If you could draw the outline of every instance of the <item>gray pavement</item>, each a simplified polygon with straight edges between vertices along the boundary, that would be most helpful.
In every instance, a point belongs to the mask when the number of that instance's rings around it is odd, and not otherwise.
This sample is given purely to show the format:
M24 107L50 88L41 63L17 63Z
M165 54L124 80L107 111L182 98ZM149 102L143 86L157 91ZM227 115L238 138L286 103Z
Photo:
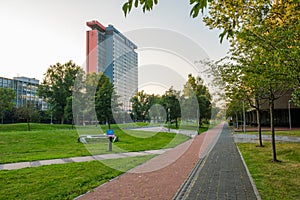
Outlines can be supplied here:
M234 140L237 143L256 143L258 140L258 135L256 134L233 134ZM295 142L300 143L300 137L292 136L275 136L275 140L277 141L286 142ZM262 140L265 141L270 141L272 140L271 135L262 135Z
M194 177L189 182L186 191L182 194L177 194L174 199L193 199L191 200L200 199L238 199L245 200L260 199L259 195L246 167L238 149L234 141L231 133L227 125L225 125L221 134L217 142L205 159L199 161L200 163L194 174Z
M166 152L171 149L162 149L158 150L152 150L137 152L116 153L114 154L106 154L90 156L74 157L70 158L52 159L48 160L44 160L28 162L9 163L7 164L0 164L0 170L14 170L31 167L36 167L45 165L60 164L64 164L74 162L86 162L95 160L116 159L121 158L138 156L151 155L158 155L162 154Z
M169 129L163 126L155 126L151 127L142 127L131 129L132 130L151 131L149 132L169 132L178 134L182 134L187 136L193 138L198 135L198 134L197 130L192 130L176 129Z

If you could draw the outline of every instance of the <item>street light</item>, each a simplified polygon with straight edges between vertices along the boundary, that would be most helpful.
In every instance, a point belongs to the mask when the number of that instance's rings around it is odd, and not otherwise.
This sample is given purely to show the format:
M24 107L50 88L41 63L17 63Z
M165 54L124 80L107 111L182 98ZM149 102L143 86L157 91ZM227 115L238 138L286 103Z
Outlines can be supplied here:
M245 134L246 126L245 128L246 124L245 113L245 109L244 100L242 101L243 103L243 130Z
M51 115L50 124L53 124L53 114L52 105L50 104Z
M167 111L168 111L167 116L168 114L168 132L170 132L171 119L170 118L170 108L168 108Z
M288 106L289 120L289 125L291 131L291 118L290 105L292 101L291 99L289 100L288 101Z

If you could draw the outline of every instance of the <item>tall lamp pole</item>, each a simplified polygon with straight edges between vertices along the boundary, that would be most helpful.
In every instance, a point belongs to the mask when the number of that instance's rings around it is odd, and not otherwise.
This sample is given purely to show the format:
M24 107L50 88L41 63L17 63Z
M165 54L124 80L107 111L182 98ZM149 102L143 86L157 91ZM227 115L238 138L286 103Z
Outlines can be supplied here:
M53 124L53 114L52 105L50 103L51 116L50 124Z
M243 103L243 130L245 134L246 126L245 128L246 124L245 113L245 109L244 100L242 101Z
M289 120L289 127L291 131L291 116L290 105L292 100L290 99L288 102L288 106Z
M167 109L168 113L168 131L170 132L171 119L170 118L170 108Z

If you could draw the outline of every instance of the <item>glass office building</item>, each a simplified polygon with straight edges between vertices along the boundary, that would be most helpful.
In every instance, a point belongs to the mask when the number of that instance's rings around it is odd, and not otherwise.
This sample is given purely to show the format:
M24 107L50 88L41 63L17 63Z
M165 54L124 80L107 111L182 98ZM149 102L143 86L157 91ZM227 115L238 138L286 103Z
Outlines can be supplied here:
M29 101L37 105L38 109L41 110L45 110L46 108L46 103L42 101L42 99L38 97L37 91L39 83L39 80L33 78L23 77L15 77L12 79L1 77L0 78L0 88L10 88L14 90L16 94L16 98L14 100L16 108L20 107Z
M114 84L116 92L119 97L119 102L122 103L124 112L131 110L131 106L130 99L137 91L138 87L138 56L135 50L137 46L116 29L114 26L110 25L107 27L104 26L97 21L90 21L92 22L87 22L87 26L91 28L92 30L87 31L87 50L86 69L87 73L97 72L102 72L109 77L111 82Z

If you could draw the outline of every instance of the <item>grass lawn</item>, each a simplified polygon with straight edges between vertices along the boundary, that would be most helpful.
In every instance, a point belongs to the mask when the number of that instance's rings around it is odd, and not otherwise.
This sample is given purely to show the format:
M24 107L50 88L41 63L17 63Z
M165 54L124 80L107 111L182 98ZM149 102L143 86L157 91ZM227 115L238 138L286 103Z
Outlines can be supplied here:
M80 156L91 155L84 146L83 144L77 142L78 136L76 130L61 129L63 130L54 130L26 131L14 131L4 132L0 133L1 140L0 141L0 163L6 163L26 161L41 160L57 158L65 158L75 156Z
M277 153L277 159L283 162L275 163L271 162L272 158L272 152L270 143L264 143L265 147L261 148L255 146L257 144L239 143L238 146L244 158L250 172L258 189L262 199L267 200L277 200L300 199L300 144L296 143L276 143Z
M66 129L71 129L72 127L72 125L64 124L63 125L59 124L46 124L34 123L30 123L31 132L32 131L45 130L49 130ZM23 131L27 131L27 123L19 123L17 124L0 124L0 135L1 133L2 132L8 132Z
M77 142L78 134L77 129L69 129L69 127L64 125L61 127L58 125L45 125L33 124L36 128L32 131L13 131L15 125L0 125L2 127L2 131L0 131L0 164L6 163L28 161L41 160L59 158L66 158L76 156L84 156L92 154L103 154L119 152L126 152L150 150L173 147L189 139L188 137L181 135L177 135L173 133L160 133L154 134L150 132L136 131L132 131L128 130L124 131L115 127L115 133L119 138L119 142L113 144L113 152L108 152L108 140L104 139L90 143L85 145ZM80 127L78 130L87 134L99 134L101 129L98 127ZM17 130L22 125L16 124ZM138 134L143 135L143 138L137 137Z
M44 166L10 171L0 171L0 199L72 199L91 190L100 185L118 176L123 173L122 171L127 171L132 168L147 161L149 159L153 157L153 156L144 156L127 158L108 160L105 162L110 162L108 166L114 166L118 169L123 169L121 171L115 170L110 168L98 161L87 162L83 163L71 163L65 164Z

